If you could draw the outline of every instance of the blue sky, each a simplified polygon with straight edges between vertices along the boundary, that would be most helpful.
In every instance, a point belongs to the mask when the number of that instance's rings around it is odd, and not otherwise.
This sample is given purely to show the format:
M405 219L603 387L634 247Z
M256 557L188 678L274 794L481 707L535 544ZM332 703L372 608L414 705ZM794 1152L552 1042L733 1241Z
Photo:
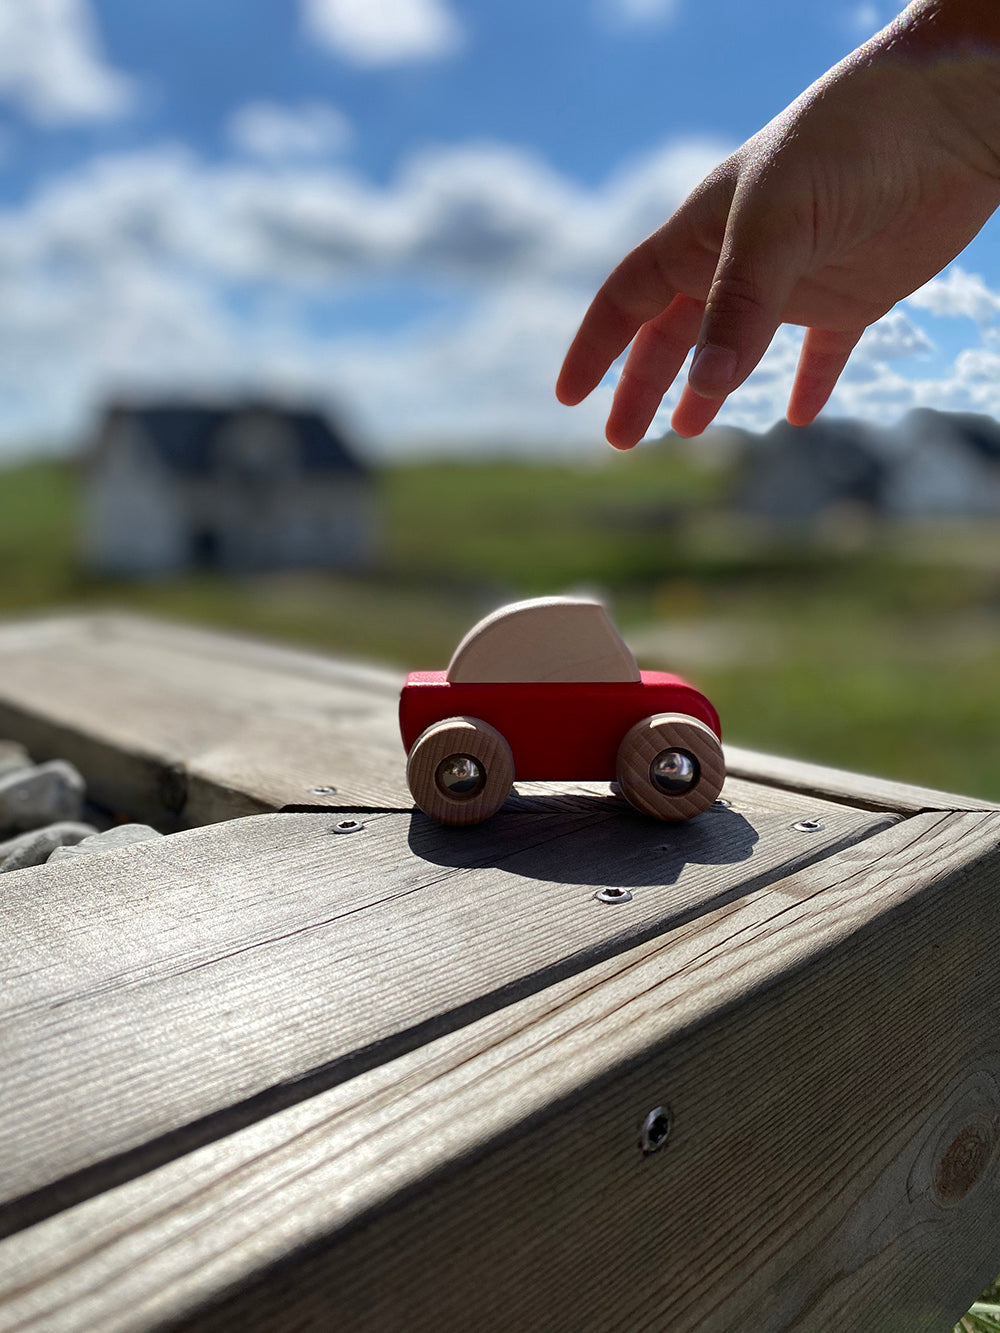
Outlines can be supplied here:
M664 218L713 165L896 11L879 3L749 5L743 0L197 0L0 0L0 453L77 440L108 395L267 393L319 402L347 416L374 450L520 448L598 450L609 387L573 411L556 405L551 388L565 347L594 289L618 258ZM890 421L915 404L1000 411L1000 268L995 220L949 272L893 312L866 339L830 410ZM726 408L721 421L764 429L783 413L799 334L782 329L760 370Z

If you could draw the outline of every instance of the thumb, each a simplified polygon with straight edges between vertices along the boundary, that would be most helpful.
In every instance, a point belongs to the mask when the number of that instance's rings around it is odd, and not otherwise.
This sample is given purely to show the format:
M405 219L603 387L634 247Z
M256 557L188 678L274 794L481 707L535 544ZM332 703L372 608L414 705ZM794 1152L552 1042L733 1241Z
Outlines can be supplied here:
M718 264L707 299L699 337L689 375L689 385L695 393L704 398L724 398L747 378L764 354L783 318L792 290L809 265L811 243L782 221L791 214L773 199L752 209L739 207L738 198L734 200Z

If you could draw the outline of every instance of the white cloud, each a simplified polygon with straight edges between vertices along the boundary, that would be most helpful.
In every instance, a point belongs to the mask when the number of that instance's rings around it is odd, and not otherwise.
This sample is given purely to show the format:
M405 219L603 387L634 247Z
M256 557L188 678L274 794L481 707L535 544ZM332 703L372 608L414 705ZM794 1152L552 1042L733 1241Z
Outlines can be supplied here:
M850 10L848 17L848 23L851 29L856 32L873 33L879 26L879 13L876 5L872 3L861 3Z
M575 293L518 282L494 289L445 326L413 328L389 340L383 337L338 342L325 353L325 373L336 386L338 398L378 405L373 435L398 445L409 441L467 453L479 443L519 447L528 454L564 448L578 456L582 447L603 452L603 426L610 404L610 390L600 389L571 415L555 400L553 387L563 353L579 319L582 307Z
M82 168L46 185L24 208L0 214L0 267L58 263L59 267L102 267L109 255L144 255L149 263L198 266L209 280L273 282L310 287L377 275L419 274L436 280L485 286L524 278L588 286L599 281L627 247L667 216L718 156L719 146L680 142L614 176L595 191L583 189L525 151L497 145L450 147L419 154L385 187L376 187L354 170L338 164L274 166L256 163L207 164L186 150L171 147L94 159Z
M635 245L664 222L686 197L720 162L730 155L735 146L707 136L691 136L673 140L641 157L626 161L589 200L593 211L589 218L589 227L603 247L616 251L612 257L616 262L624 251Z
M0 0L0 95L31 119L46 126L116 118L128 110L134 97L131 80L105 63L101 53L94 16L86 0Z
M832 409L839 414L858 416L883 422L896 417L913 407L929 406L943 410L983 412L1000 417L1000 354L992 345L996 340L996 330L980 329L984 345L962 348L951 361L939 357L931 373L904 375L876 359L861 363L854 374L845 374L831 400ZM1000 295L991 292L981 280L977 281L978 304L992 297L1000 311ZM947 315L969 312L953 310L950 300L942 302L944 308L933 312ZM942 281L947 289L947 275Z
M445 0L301 0L303 21L307 32L337 55L361 66L376 67L438 58L454 54L463 44L463 32L460 22Z
M239 385L339 396L353 403L374 437L398 442L444 433L463 442L480 435L600 441L606 393L571 414L555 402L552 387L563 352L595 285L629 245L670 212L725 148L681 141L621 171L596 190L584 189L524 151L498 145L468 145L423 152L382 187L340 164L209 163L178 147L101 157L48 184L23 206L0 212L0 399L6 414L0 432L68 428L71 419L112 387ZM374 284L406 291L418 283L444 294L432 314L374 338L318 331L312 315L326 301L331 309L348 289L356 302Z
M232 113L227 124L227 135L236 149L251 156L274 160L323 157L343 151L352 142L353 134L350 122L341 111L325 103L311 102L292 107L259 101L245 104Z
M625 250L666 217L726 150L725 145L679 140L587 189L537 158L511 146L470 144L422 152L382 186L338 162L206 161L176 146L98 158L42 188L27 203L0 210L0 439L71 428L108 392L144 387L201 392L228 388L300 394L350 405L372 439L396 450L432 438L467 449L483 438L601 448L608 387L571 412L555 403L552 386L565 348L597 284ZM952 269L869 331L832 401L831 411L886 421L919 404L1000 412L1000 297L981 280ZM719 415L722 422L764 430L784 413L802 332L783 327L757 371ZM978 342L949 363L929 335L936 313L975 312L982 321ZM386 292L411 300L406 316L351 334L339 320L344 303L363 311L368 294L384 304ZM675 387L657 421L661 430L680 389Z
M831 415L854 417L887 425L915 407L930 406L944 410L985 412L1000 417L1000 329L980 329L984 345L962 349L951 361L940 354L928 332L896 308L867 330L832 394L828 410ZM803 330L785 325L779 329L767 353L748 381L728 400L717 418L719 423L761 432L784 415L801 345ZM653 424L653 435L668 429L670 413L680 395L683 374L667 397ZM923 372L902 373L888 362L918 360ZM980 279L979 300L994 299L1000 312L1000 293L992 293ZM954 313L947 302L944 314Z
M855 37L867 39L878 31L895 17L902 5L887 4L882 0L878 3L873 3L869 0L864 0L848 10L846 15L845 26L848 32Z
M898 310L892 310L865 331L852 357L854 363L874 363L908 358L933 351L934 345L925 332Z
M980 324L986 324L995 318L1000 310L1000 294L989 289L980 275L968 273L958 265L953 265L943 274L933 279L908 297L906 302L915 308L922 309L939 316L964 316Z
M676 18L679 8L679 0L596 0L598 17L615 27L638 28L667 25Z

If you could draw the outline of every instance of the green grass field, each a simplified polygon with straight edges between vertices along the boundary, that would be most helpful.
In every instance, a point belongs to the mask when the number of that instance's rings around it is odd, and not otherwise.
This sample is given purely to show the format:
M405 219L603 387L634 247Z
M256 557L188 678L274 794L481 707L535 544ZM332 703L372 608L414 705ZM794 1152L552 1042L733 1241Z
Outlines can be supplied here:
M460 634L483 612L517 596L588 588L605 596L645 665L679 670L710 694L721 712L727 737L738 743L1000 800L1000 529L943 528L871 532L849 522L822 532L779 539L730 522L721 506L729 478L661 445L580 468L515 464L428 464L387 469L382 478L384 555L378 568L362 577L291 574L235 579L205 576L142 584L100 582L82 573L75 557L75 484L70 468L43 462L0 472L0 616L55 606L110 604L234 628L402 666L443 666Z

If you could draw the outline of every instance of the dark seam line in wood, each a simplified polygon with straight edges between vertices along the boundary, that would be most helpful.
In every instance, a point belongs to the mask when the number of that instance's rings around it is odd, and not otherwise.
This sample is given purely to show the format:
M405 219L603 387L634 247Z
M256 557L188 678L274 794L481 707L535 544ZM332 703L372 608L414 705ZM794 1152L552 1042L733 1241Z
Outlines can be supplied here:
M290 804L282 806L272 813L281 814L400 814L404 815L412 813L415 807L411 805L406 807L394 806L379 806L355 804L326 805Z
M746 880L713 898L647 925L619 932L594 947L587 948L405 1029L363 1046L290 1080L278 1084L133 1148L102 1160L0 1206L0 1240L82 1202L273 1115L402 1056L645 943L870 838L899 822L898 816L887 823L848 832L831 844L802 854Z
M934 804L919 807L909 806L902 808L888 800L881 801L858 794L836 794L820 784L792 783L752 772L740 766L727 770L729 776L761 786L780 790L792 795L800 795L828 801L848 809L864 810L875 813L893 813L907 818L917 814L932 813L953 814L999 813L995 807L987 804L981 807Z
M595 807L604 802L603 808L595 808L592 812L596 818L629 813L634 810L624 800L611 804L614 798L604 795L571 792L567 793L553 793L549 796L519 796L513 799L521 801L539 801L538 808L515 807L518 816L545 816L550 818L557 811L567 809L563 806L545 807L546 800L594 800ZM412 804L406 806L342 805L320 805L290 804L282 806L273 812L279 814L390 814L413 815L418 808ZM579 813L591 813L584 808L580 808Z
M828 886L822 884L815 891L788 903L768 916L766 921L742 929L728 940L730 956L735 958L746 945L758 943L762 925L770 936L774 936L785 916L800 910L802 906L828 890ZM661 985L666 981L684 976L690 978L696 974L706 957L711 957L718 951L718 944L712 943L701 953L691 955L677 970L663 972L656 980L655 987ZM926 849L919 846L914 856L918 859L898 860L904 849L898 847L891 854L895 859L883 878L868 883L868 891L879 888L917 864L926 853ZM618 975L619 981L634 967L645 968L669 942L664 938L662 948L644 954L638 962L622 970ZM869 880L871 867L867 865L854 875L848 876L841 882L841 887L847 887L859 877ZM564 1028L560 1034L560 1039L593 1021L587 1018L583 1024ZM590 993L605 983L603 979L590 986L581 988L576 997ZM646 994L647 990L638 988L624 1005L623 1009ZM685 992L688 997L698 993L699 987L694 985ZM730 906L738 900L735 896L721 906ZM927 834L918 835L918 841L923 843ZM677 1029L678 1034L683 1035L684 1029Z

